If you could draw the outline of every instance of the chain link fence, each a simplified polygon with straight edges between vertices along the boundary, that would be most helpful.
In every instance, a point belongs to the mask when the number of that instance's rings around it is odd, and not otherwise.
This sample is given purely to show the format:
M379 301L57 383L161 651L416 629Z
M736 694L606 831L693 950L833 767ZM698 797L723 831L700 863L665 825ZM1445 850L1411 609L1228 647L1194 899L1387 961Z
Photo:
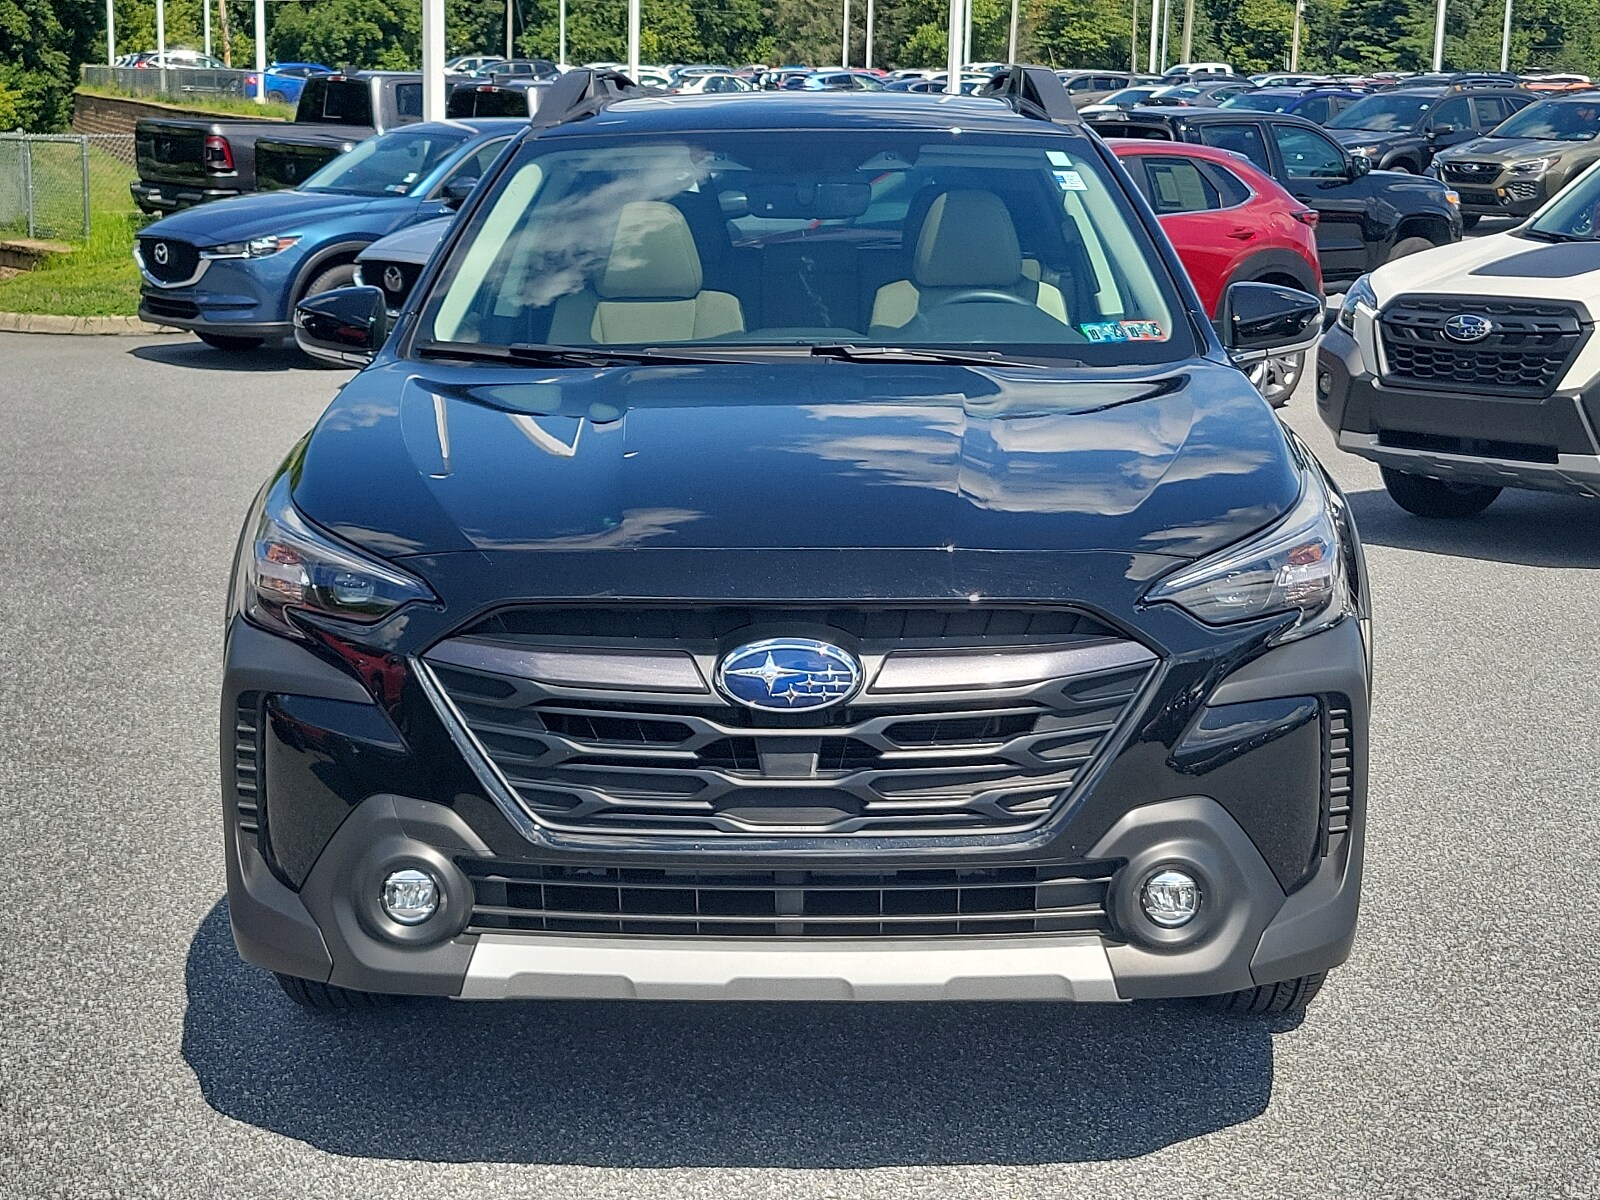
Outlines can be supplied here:
M131 134L87 135L35 135L0 133L0 235L77 241L90 239L96 212L125 212L132 208L127 185L136 177L134 138Z

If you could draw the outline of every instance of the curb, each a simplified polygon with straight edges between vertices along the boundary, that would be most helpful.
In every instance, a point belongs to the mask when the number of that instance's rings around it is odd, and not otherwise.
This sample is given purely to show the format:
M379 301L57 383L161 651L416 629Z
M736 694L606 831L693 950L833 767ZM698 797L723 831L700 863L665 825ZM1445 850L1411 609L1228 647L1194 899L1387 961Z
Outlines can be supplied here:
M36 314L0 313L0 333L26 333L68 335L111 335L136 336L183 333L181 329L148 323L135 317L121 316L90 316L78 317Z

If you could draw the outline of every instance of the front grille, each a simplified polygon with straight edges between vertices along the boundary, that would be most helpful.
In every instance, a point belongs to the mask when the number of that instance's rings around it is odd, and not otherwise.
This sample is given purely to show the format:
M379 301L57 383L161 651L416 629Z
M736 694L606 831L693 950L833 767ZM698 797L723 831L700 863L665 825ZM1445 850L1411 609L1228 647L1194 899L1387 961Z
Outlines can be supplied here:
M1019 830L1041 823L1055 809L1118 727L1154 666L1154 654L1086 617L1063 610L973 610L529 610L501 615L425 655L449 719L466 727L480 772L547 826L591 832L678 834L951 834ZM743 642L809 630L856 648L866 667L867 686L848 704L807 713L764 712L733 704L703 683L670 689L636 681L630 691L575 680L565 655L627 652L648 669L652 656L697 680L711 679L719 653ZM1025 677L952 691L940 675L981 660L986 669L1014 662ZM892 661L916 681L915 690L874 686L874 671Z
M894 871L819 871L667 869L602 866L542 866L464 859L459 864L473 884L475 897L470 929L481 932L498 930L675 937L827 938L956 936L1078 932L1112 935L1105 901L1116 863L1085 863L1053 868L917 869Z
M199 264L199 250L189 243L169 238L140 237L138 241L141 259L145 270L149 275L163 283L179 283L189 279L195 274Z
M422 265L413 263L379 260L364 260L360 265L361 281L365 284L381 288L384 292L388 307L397 311L403 306L422 270Z
M1579 314L1570 306L1554 303L1437 297L1401 297L1384 310L1380 322L1385 362L1385 381L1420 388L1474 393L1491 389L1508 396L1543 397L1553 392L1584 338ZM1465 344L1445 336L1446 321L1459 314L1481 315L1493 323L1493 331L1480 341Z
M233 766L237 816L240 830L253 835L259 833L261 812L260 693L250 692L239 695L235 710Z
M173 300L145 292L142 296L142 304L152 316L182 319L197 319L199 315L198 305L191 301Z
M1440 164L1442 178L1447 182L1482 185L1495 179L1500 173L1500 166L1492 162L1457 161Z
M1506 184L1505 191L1509 199L1520 202L1532 201L1538 197L1541 185L1539 181L1529 180L1515 180Z
M1349 709L1338 704L1325 710L1325 797L1323 827L1323 855L1336 850L1348 832L1352 808L1355 778L1353 734Z

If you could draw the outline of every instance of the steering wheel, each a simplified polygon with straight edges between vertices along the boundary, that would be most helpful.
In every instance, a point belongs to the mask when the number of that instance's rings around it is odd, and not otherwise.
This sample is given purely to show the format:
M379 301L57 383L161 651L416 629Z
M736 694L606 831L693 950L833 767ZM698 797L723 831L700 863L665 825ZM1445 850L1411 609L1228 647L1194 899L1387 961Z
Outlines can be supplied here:
M1033 302L1012 293L996 289L967 289L940 300L930 307L939 308L962 304L998 302L1029 308L1034 308Z

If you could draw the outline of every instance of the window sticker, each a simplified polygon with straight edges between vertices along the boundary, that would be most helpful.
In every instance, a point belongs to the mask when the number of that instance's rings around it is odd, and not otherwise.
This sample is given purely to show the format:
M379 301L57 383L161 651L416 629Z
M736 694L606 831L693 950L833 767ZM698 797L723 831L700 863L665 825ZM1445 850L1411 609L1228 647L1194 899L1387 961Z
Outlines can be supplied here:
M1070 168L1072 165L1070 158L1066 153L1056 150L1047 151L1047 157L1052 166L1062 168Z
M1160 322L1147 320L1124 320L1081 324L1078 329L1090 343L1116 343L1134 341L1166 341L1166 334Z
M1166 335L1161 324L1156 321L1141 320L1137 321L1121 321L1120 325L1128 340L1135 341L1158 341L1165 340Z
M1077 192L1087 191L1087 187L1078 172L1074 170L1056 170L1052 173L1060 189L1064 192L1070 191Z

